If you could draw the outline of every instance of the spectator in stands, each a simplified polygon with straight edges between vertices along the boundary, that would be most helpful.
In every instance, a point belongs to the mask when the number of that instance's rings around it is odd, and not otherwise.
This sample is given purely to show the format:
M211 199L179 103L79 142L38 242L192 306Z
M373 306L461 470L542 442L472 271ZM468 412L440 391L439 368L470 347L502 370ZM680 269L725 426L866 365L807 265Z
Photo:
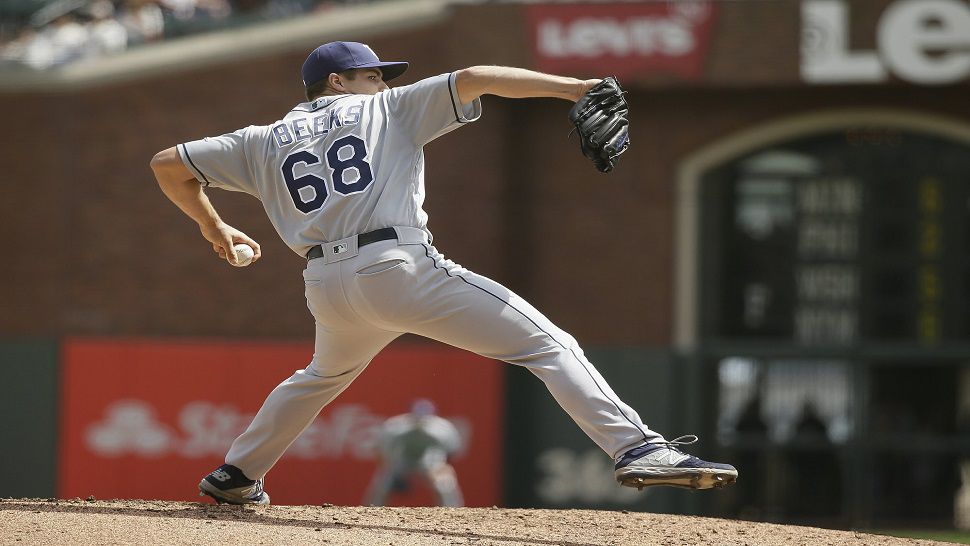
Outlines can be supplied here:
M204 20L221 20L226 18L232 14L232 7L228 0L160 0L160 5L176 19L181 21Z
M32 27L23 27L15 39L3 46L0 58L6 61L24 65L37 70L48 68L52 64L54 56L53 46L46 34L39 32Z
M82 58L85 53L89 35L89 29L81 23L77 15L71 12L60 16L49 26L42 31L50 42L52 49L52 55L51 64L62 64Z
M126 49L128 41L128 31L118 20L114 18L115 12L114 4L109 0L98 0L89 6L87 11L92 20L88 23L89 34L87 45L87 56L98 56L120 52Z
M161 8L156 0L123 0L119 21L126 27L128 34L128 43L131 45L160 40L163 36L164 28L164 16Z
M39 9L21 14L21 29L14 23L4 28L5 35L0 34L0 63L21 65L40 70L86 58L94 58L123 51L130 46L159 41L165 38L190 34L221 27L222 22L236 16L236 22L247 23L291 17L325 8L371 0L80 0L46 1L38 0ZM178 23L166 28L166 20ZM9 33L15 34L15 38L9 40Z
M187 21L193 19L196 15L197 0L160 0L161 7L169 11L174 18L183 21Z

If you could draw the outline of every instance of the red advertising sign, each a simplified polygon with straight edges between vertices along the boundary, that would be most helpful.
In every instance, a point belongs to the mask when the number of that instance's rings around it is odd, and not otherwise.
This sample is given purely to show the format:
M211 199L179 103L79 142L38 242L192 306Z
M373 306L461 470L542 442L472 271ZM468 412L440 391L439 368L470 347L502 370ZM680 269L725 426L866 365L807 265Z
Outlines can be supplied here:
M245 429L269 392L282 381L307 364L313 352L312 343L277 343L95 340L75 339L64 342L58 496L65 498L80 497L197 500L197 481L221 463L232 441ZM454 463L467 506L493 506L501 503L503 364L442 345L391 344L371 364L369 368L314 421L267 476L266 489L275 504L363 504L366 489L376 469L375 450L378 426L388 417L406 412L417 397L435 402L439 414L455 424L463 436L464 448ZM390 505L433 505L432 493L418 486L390 498Z
M703 66L715 13L715 2L699 1L678 1L674 2L647 2L604 4L545 4L528 6L527 11L536 68L541 71L556 73L574 73L580 70L595 75L614 74L620 78L642 74L662 73L688 79L699 79L703 74Z

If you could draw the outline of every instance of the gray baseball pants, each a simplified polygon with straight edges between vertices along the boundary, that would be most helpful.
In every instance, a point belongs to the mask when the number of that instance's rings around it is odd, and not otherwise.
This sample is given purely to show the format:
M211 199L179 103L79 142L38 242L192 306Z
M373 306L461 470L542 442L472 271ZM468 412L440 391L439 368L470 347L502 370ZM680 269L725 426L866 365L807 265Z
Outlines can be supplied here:
M500 284L472 272L447 259L431 246L423 229L397 227L399 240L379 241L358 249L355 237L325 245L328 252L321 258L310 260L304 272L306 299L316 322L315 354L309 365L281 383L269 395L247 430L234 441L225 459L252 479L261 479L326 405L344 391L386 345L404 333L415 333L486 357L526 367L542 381L559 404L597 445L613 458L630 448L661 437L646 426L635 411L623 403L588 360L574 338L556 326L522 298ZM342 255L330 252L342 247Z

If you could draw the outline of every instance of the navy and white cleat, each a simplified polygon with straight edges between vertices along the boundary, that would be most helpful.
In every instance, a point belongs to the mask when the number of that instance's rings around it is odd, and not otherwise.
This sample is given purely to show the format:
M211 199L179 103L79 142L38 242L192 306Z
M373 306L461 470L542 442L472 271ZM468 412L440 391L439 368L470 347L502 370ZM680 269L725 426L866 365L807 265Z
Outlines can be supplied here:
M621 485L641 489L649 486L662 485L694 489L720 488L733 484L739 475L737 471L732 465L705 461L681 451L677 446L693 444L699 440L696 435L684 435L673 440L650 443L631 449L617 459L615 466L615 478Z
M270 503L270 496L263 491L263 480L252 480L248 478L236 467L228 464L224 464L206 476L199 484L200 496L209 495L218 503L224 503L237 505L248 504L260 504L265 505Z

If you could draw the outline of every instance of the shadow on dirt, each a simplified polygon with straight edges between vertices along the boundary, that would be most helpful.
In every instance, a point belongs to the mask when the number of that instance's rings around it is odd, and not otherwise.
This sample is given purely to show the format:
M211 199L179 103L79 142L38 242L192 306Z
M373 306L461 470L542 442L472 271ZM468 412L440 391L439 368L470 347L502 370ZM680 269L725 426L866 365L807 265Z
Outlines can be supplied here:
M199 504L183 503L180 508L161 508L126 506L101 506L88 501L72 500L39 500L31 502L0 500L0 512L9 510L39 513L78 513L93 514L194 519L208 522L229 521L278 526L288 526L310 528L317 530L334 529L361 529L445 537L513 542L521 542L522 536L507 536L468 532L457 532L443 531L416 526L375 525L341 521L357 517L333 515L331 521L317 521L264 514L267 507ZM559 540L546 540L530 538L528 543L562 546L586 546L587 543L566 542Z

